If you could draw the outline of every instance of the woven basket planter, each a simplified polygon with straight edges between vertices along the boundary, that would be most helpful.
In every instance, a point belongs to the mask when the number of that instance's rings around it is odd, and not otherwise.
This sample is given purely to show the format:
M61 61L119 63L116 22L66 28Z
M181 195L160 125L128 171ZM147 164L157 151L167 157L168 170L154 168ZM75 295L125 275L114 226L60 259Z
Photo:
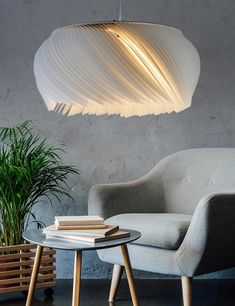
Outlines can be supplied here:
M0 247L0 293L5 293L21 291L28 291L34 260L36 248L37 246L33 244L22 244L20 245L4 247ZM55 267L55 250L47 248L44 248L39 273L38 275L37 288L54 288L56 280Z

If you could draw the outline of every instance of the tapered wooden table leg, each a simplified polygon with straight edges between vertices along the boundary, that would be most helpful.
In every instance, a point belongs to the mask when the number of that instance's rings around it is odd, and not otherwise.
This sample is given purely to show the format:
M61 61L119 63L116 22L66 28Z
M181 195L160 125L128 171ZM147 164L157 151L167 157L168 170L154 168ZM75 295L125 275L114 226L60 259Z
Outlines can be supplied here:
M118 288L121 278L123 271L123 266L122 266L115 264L113 268L113 272L111 284L109 296L109 302L114 302L117 292Z
M122 245L121 246L122 254L125 266L125 268L127 276L129 286L132 300L134 306L139 306L139 304L136 292L135 284L132 271L129 255L128 251L127 246L126 244Z
M29 289L27 297L26 306L31 306L32 304L33 297L36 286L38 275L39 270L42 256L43 251L43 247L39 245L38 244L36 251L36 253L33 268L30 283Z
M82 251L75 251L74 267L74 271L73 288L73 293L72 306L79 306L80 294L81 273L82 261Z

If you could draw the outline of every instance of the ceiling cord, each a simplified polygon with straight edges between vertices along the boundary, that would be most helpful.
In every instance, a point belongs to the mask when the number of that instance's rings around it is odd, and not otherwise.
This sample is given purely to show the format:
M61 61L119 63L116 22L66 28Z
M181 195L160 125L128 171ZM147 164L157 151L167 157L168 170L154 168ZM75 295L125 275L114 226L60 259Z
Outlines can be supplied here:
M123 8L124 0L119 0L119 8L118 17L118 21L122 21L122 14Z

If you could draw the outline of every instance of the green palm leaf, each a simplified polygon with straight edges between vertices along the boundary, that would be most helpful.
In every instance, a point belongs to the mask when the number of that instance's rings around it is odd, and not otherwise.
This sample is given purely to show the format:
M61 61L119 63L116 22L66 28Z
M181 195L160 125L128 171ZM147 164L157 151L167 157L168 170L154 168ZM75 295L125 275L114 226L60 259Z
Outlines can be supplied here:
M0 245L12 245L22 243L22 233L28 225L31 216L32 222L37 222L38 226L42 225L41 221L37 221L36 217L32 211L33 207L38 203L42 197L47 197L51 203L53 197L57 198L60 202L60 195L71 197L67 183L67 179L70 174L79 174L77 169L73 166L68 166L63 164L60 155L63 151L62 148L51 145L50 146L45 138L42 138L33 130L32 121L26 121L16 127L12 128L0 128Z

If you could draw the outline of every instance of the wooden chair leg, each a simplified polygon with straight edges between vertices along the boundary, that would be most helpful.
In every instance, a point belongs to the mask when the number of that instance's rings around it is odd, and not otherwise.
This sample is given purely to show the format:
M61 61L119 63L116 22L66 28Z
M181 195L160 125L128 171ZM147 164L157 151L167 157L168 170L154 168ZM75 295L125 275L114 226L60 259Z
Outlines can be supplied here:
M186 306L192 306L192 282L193 278L191 277L182 276L181 279L182 285L183 301L183 305Z
M114 302L115 300L115 299L119 285L123 271L123 266L115 264L113 268L113 271L111 284L109 296L109 302Z
M81 277L82 259L82 251L75 251L74 266L74 272L73 287L73 291L72 306L79 306L80 298L80 289Z
M121 245L122 254L125 266L126 274L127 274L127 278L130 290L132 300L133 304L133 306L139 306L139 304L136 292L135 284L132 271L129 255L128 250L126 245L124 244L125 245Z
M32 272L31 277L29 289L27 297L26 306L30 306L32 305L33 297L36 286L38 275L38 274L40 267L43 250L43 247L39 245L38 244L36 251L34 263Z

